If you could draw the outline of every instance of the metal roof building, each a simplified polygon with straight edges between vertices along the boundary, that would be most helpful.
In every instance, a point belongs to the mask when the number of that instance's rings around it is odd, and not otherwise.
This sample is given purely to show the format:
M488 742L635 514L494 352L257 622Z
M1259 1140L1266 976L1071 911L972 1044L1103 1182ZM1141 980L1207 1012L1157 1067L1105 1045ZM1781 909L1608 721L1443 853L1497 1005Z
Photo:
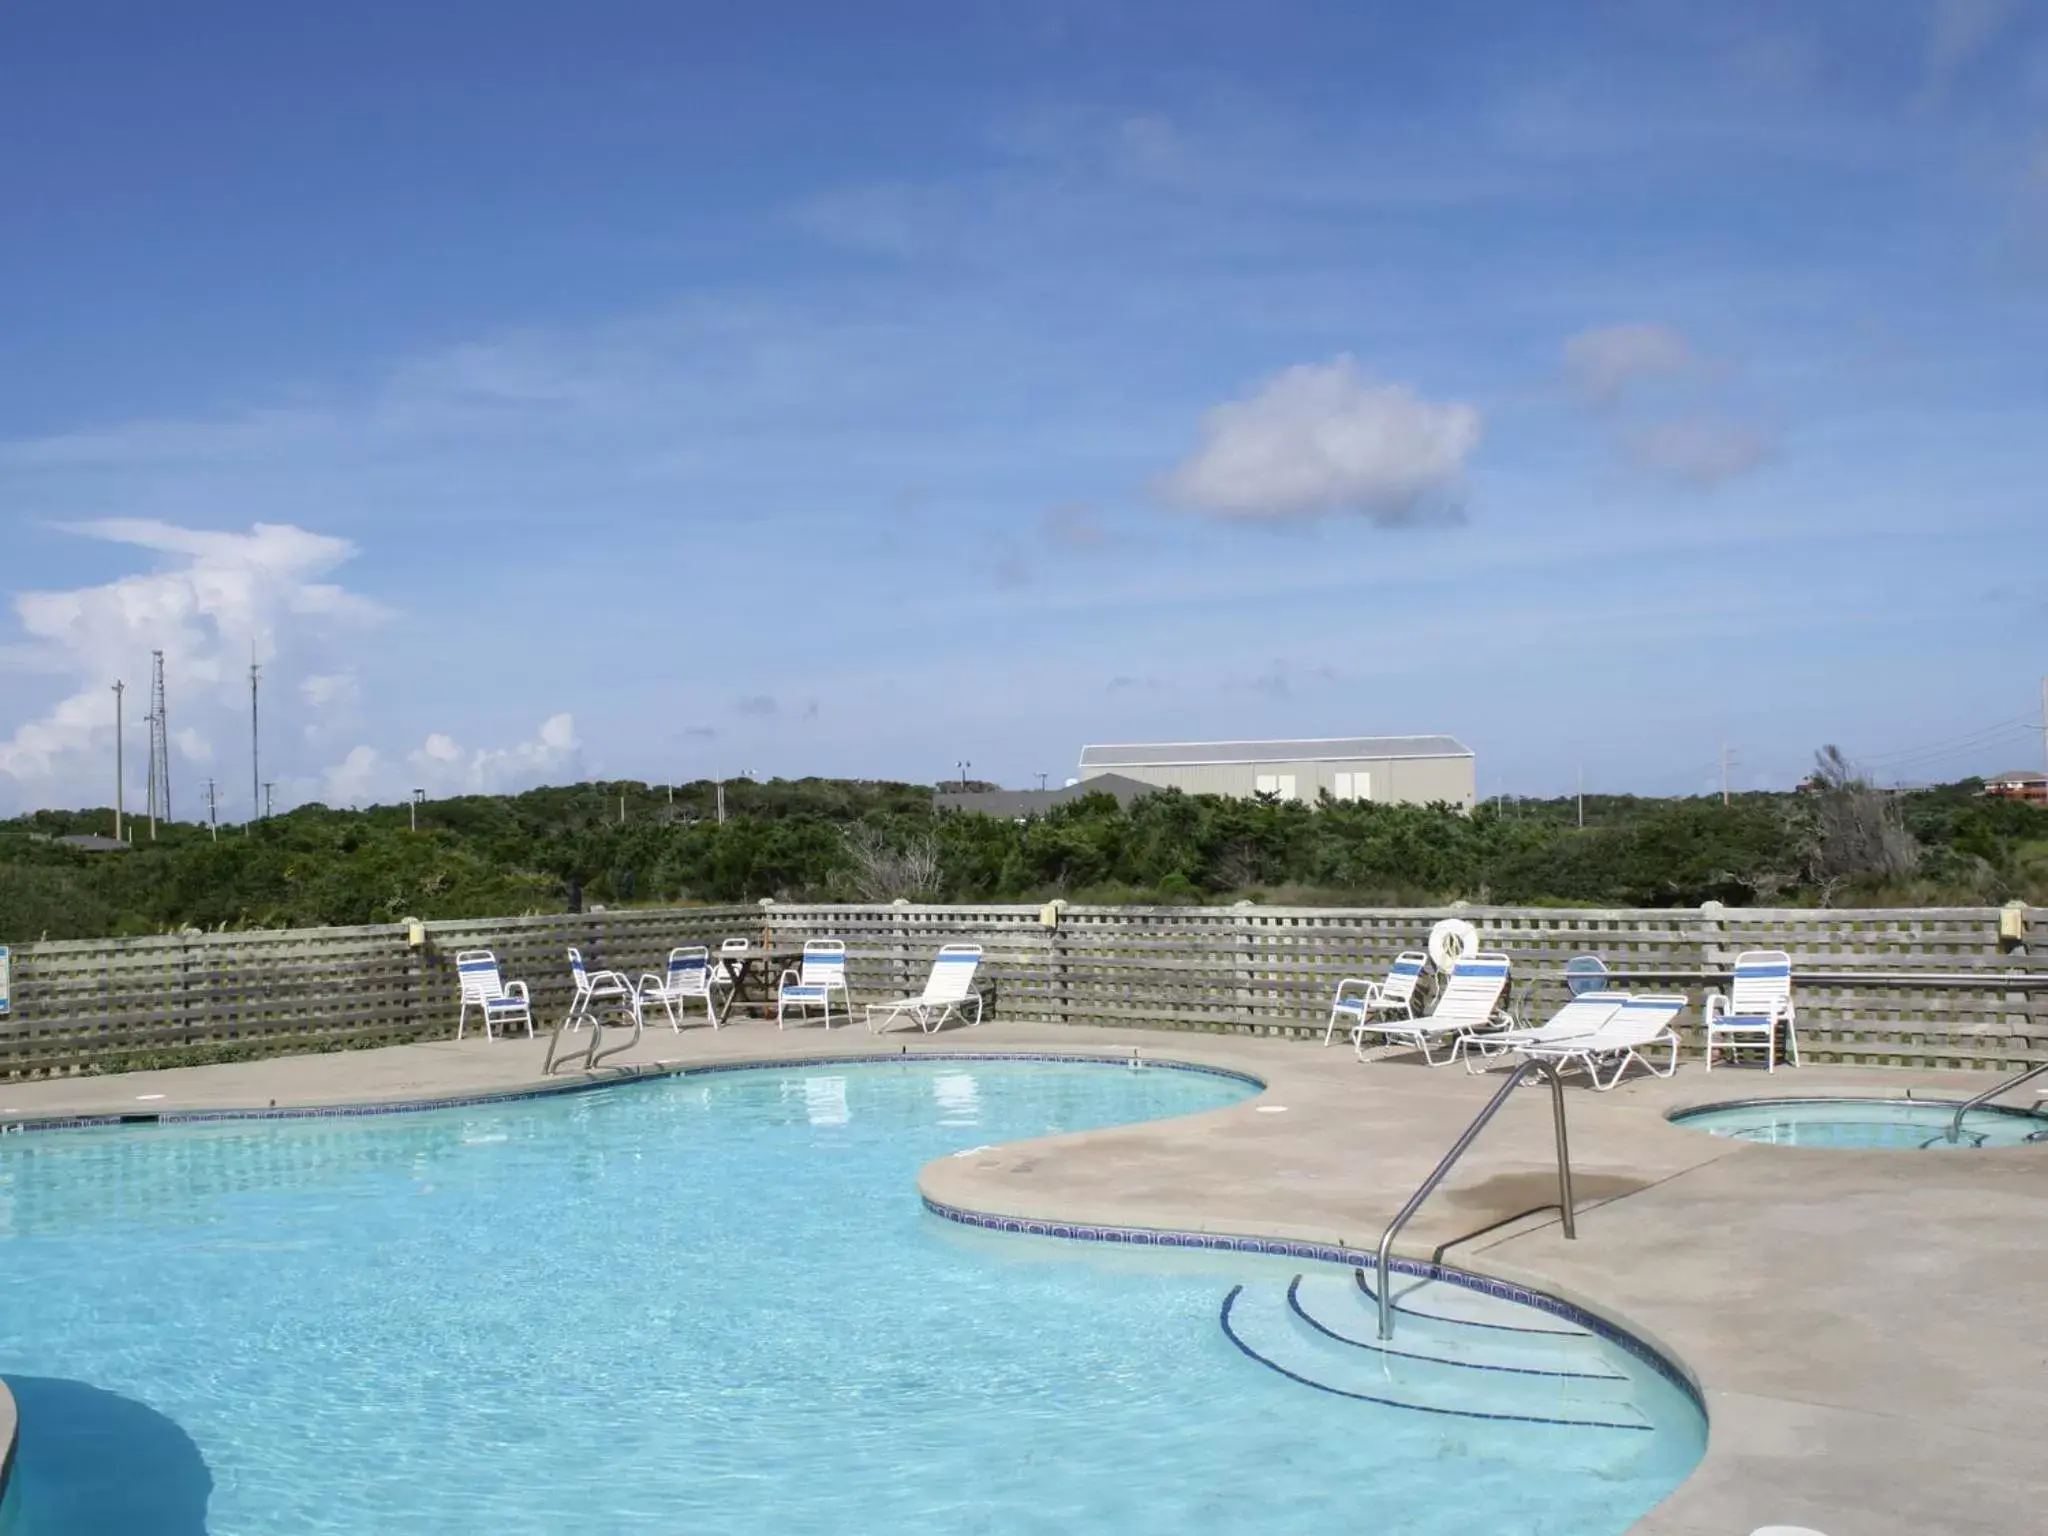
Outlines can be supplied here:
M1407 803L1446 803L1470 810L1476 797L1476 766L1473 751L1447 734L1293 740L1108 744L1084 746L1078 769L1082 781L1109 773L1190 793L1248 797L1261 793L1315 804L1325 791L1334 799Z

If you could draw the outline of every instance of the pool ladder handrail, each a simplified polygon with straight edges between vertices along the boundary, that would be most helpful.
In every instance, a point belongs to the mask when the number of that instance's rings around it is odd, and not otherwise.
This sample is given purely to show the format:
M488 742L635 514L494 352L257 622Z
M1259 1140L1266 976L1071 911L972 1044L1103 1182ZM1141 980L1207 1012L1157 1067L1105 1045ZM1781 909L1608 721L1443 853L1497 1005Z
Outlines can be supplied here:
M1393 1314L1390 1257L1393 1240L1436 1188L1516 1089L1535 1071L1548 1079L1551 1085L1563 1234L1568 1240L1576 1237L1563 1082L1556 1064L1534 1057L1518 1066L1390 1222L1379 1243L1376 1272L1379 1340L1392 1338Z
M1963 1104L1956 1109L1947 1134L1947 1140L1952 1144L1960 1140L1962 1126L1967 1113L2043 1074L2048 1074L2048 1061L2034 1065Z

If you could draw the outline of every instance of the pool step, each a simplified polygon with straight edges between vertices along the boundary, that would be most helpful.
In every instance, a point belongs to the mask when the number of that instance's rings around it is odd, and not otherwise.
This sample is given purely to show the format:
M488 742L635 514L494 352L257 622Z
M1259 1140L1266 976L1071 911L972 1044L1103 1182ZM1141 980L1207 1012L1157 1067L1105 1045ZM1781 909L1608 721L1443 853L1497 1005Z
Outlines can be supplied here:
M1653 1426L1638 1402L1638 1382L1616 1364L1602 1342L1588 1334L1520 1335L1499 1328L1498 1348L1490 1354L1468 1338L1453 1340L1452 1330L1470 1325L1402 1321L1393 1340L1380 1344L1369 1309L1355 1305L1349 1315L1333 1304L1343 1293L1297 1282L1239 1285L1224 1299L1219 1320L1225 1335L1246 1357L1308 1388L1355 1401L1457 1419L1508 1421L1544 1428L1612 1431L1622 1435L1648 1432ZM1553 1350L1547 1357L1532 1355L1531 1346ZM1517 1308L1535 1320L1544 1316Z
M1314 1330L1361 1348L1382 1350L1476 1368L1613 1379L1624 1374L1605 1341L1564 1321L1471 1292L1477 1302L1495 1304L1486 1308L1469 1308L1457 1297L1409 1294L1412 1304L1440 1306L1436 1312L1396 1309L1394 1337L1383 1343L1377 1337L1378 1316L1375 1296L1359 1287L1348 1271L1298 1275L1289 1285L1289 1307ZM1450 1315L1453 1308L1473 1315L1463 1318ZM1447 1293L1455 1288L1439 1284L1436 1289Z

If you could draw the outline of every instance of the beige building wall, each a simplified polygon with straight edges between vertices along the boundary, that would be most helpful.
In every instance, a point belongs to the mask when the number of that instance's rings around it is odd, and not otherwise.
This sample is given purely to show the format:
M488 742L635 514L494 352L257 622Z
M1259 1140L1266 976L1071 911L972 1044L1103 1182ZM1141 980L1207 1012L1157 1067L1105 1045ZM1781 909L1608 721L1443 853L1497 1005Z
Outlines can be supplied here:
M1083 771L1084 779L1105 772L1189 793L1249 798L1263 789L1313 804L1326 789L1334 798L1422 804L1442 801L1469 811L1476 802L1476 762L1470 755L1342 760L1296 759L1265 762L1175 765L1132 765Z

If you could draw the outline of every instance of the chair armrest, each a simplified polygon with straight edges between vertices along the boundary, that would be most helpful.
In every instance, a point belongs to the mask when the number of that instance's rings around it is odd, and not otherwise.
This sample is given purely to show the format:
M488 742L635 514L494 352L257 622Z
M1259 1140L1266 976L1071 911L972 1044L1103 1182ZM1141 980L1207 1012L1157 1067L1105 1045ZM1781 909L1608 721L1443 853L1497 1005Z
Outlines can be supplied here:
M529 996L527 984L522 980L516 980L506 984L504 991L506 996L516 996L523 1005L529 1002Z
M800 967L788 967L780 975L777 982L778 992L795 982L800 984L801 978Z
M1333 1001L1342 1001L1347 989L1355 987L1367 992L1375 985L1370 979L1358 977L1344 977L1337 984Z
M664 977L655 973L643 973L633 990L637 997L644 992L657 993L663 990L666 984Z
M1703 1004L1703 1015L1706 1025L1711 1027L1721 1015L1725 1014L1729 1006L1728 999L1723 995L1717 992L1706 995Z

